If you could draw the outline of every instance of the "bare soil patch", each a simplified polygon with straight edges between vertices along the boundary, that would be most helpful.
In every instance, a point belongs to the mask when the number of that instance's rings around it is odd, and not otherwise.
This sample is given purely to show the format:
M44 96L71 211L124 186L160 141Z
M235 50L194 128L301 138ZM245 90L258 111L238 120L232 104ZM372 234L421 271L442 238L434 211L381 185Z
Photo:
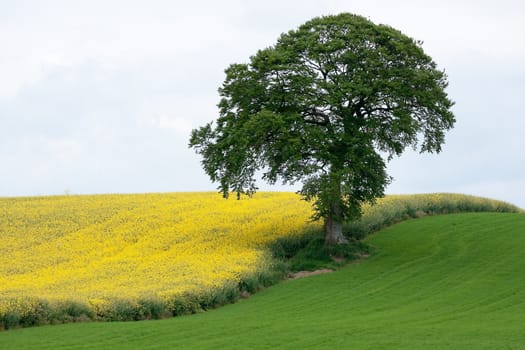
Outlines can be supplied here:
M320 270L310 271L301 271L289 274L289 279L295 279L302 278L314 275L329 273L334 272L334 270L330 269L318 269Z

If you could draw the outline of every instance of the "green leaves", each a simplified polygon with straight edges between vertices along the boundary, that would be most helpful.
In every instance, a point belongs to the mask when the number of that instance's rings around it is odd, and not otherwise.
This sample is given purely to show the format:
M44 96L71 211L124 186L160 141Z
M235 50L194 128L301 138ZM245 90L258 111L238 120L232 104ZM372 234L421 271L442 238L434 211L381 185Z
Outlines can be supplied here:
M450 110L453 104L444 90L447 86L446 76L423 50L420 43L388 26L375 24L363 17L344 13L339 15L315 18L296 29L281 35L274 46L259 51L251 57L249 64L233 64L226 69L226 78L220 90L219 117L215 125L209 124L193 131L190 144L203 158L204 169L212 180L220 183L219 188L226 197L230 191L249 194L256 190L254 175L261 171L265 181L290 183L302 181L304 186L301 192L306 200L313 200L319 218L353 219L359 217L361 206L381 196L390 179L386 173L386 164L379 152L386 154L388 159L402 154L406 147L419 147L422 152L439 152L444 141L445 132L453 127L455 120ZM334 206L343 210L339 215L333 211Z

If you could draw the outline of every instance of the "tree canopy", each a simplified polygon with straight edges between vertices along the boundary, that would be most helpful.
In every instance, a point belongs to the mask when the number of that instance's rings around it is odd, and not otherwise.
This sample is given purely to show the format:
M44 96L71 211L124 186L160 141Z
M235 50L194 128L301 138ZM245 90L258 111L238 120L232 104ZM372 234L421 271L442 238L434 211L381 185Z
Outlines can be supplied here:
M220 88L219 119L192 131L189 145L201 155L204 169L226 198L232 192L239 194L252 194L257 190L255 177L259 172L267 183L302 183L301 196L314 203L315 219L324 219L327 243L345 243L342 222L360 218L362 205L383 196L390 179L386 172L386 161L402 154L407 147L419 148L420 152L440 152L447 131L453 127L455 119L451 109L453 103L446 94L447 76L423 50L421 43L386 25L376 25L364 17L345 13L337 15L315 18L280 36L275 45L259 51L247 63L233 64L227 68L225 81Z

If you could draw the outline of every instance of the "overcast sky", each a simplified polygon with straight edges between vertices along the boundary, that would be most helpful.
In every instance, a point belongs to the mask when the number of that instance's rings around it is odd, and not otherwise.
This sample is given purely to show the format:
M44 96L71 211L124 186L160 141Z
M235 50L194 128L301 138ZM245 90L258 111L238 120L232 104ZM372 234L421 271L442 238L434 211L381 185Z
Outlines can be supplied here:
M245 62L258 50L274 44L279 35L317 16L349 12L365 16L377 23L389 24L411 37L424 41L423 48L449 76L448 94L455 102L456 126L447 136L442 154L422 155L411 151L389 163L388 172L395 178L387 193L459 192L500 199L525 207L525 6L521 0L478 1L342 0L189 1L127 0L46 1L0 0L0 196L41 195L71 193L129 193L216 190L202 169L197 155L187 147L190 130L217 118L218 88L224 80L224 70L229 64ZM283 186L270 187L261 182L261 188L268 190L294 190Z

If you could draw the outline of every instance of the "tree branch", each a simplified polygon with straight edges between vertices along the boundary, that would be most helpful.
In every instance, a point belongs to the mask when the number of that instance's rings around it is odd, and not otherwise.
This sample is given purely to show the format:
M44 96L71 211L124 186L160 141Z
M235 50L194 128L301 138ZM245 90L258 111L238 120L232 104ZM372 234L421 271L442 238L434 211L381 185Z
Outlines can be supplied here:
M304 122L311 124L322 126L326 126L330 124L330 119L329 115L315 108L312 108L303 113ZM314 118L312 119L309 118Z

